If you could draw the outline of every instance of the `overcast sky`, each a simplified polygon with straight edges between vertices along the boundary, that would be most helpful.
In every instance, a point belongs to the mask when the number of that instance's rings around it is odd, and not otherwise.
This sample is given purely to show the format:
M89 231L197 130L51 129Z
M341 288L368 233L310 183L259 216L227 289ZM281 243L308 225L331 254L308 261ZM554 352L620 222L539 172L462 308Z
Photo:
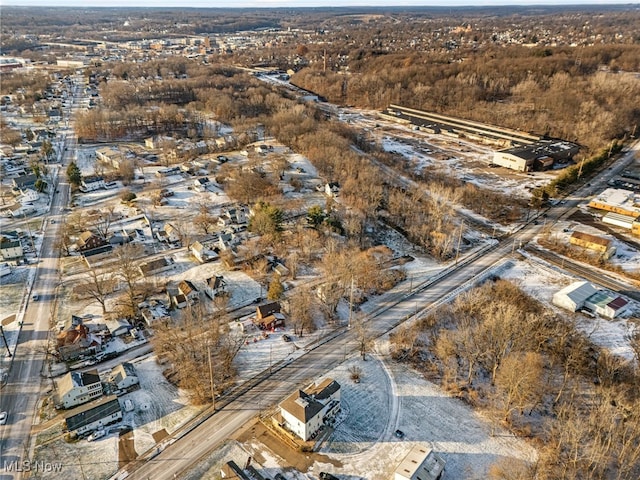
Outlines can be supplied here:
M584 4L626 4L631 3L617 0L535 0L531 1L523 0L448 0L317 0L168 0L0 0L0 6L16 5L23 6L70 6L93 7L240 7L254 8L259 7L316 7L339 6L484 6L507 5L550 5L565 4L569 5Z

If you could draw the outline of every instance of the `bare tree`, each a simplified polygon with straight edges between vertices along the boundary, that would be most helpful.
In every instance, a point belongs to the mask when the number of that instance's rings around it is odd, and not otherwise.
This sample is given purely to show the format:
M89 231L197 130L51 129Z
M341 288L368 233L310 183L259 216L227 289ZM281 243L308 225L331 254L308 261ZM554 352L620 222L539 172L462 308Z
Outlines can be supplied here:
M106 303L108 295L113 292L116 285L116 280L111 271L108 270L100 272L93 268L89 268L86 272L88 276L88 280L82 282L76 290L83 296L94 300L101 305L103 315L107 314Z
M117 263L116 274L118 278L122 279L126 287L126 295L127 299L125 305L130 316L136 316L138 312L137 299L139 290L138 279L141 275L137 264L139 259L142 255L142 246L130 243L116 249L116 255Z
M371 334L369 326L365 317L359 314L352 323L357 338L358 348L362 360L366 360L366 354L373 348L375 339Z
M289 299L291 321L296 335L303 336L304 332L312 329L314 324L313 320L315 309L315 298L311 290L306 287L302 287Z

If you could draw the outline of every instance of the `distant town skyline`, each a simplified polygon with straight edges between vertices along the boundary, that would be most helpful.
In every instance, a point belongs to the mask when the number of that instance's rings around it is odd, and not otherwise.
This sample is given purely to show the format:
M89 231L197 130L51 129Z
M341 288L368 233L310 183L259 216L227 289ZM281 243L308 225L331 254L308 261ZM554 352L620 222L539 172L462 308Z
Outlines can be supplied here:
M482 0L475 2L471 0L435 0L431 1L419 0L287 0L216 0L193 0L186 5L184 1L176 0L65 0L0 0L0 6L97 7L149 7L216 8L273 8L288 7L292 8L311 7L394 7L413 6L436 7L469 7L514 6L541 5L545 6L578 5L635 5L631 3L617 0L563 0L559 2L554 0L511 1L507 0Z

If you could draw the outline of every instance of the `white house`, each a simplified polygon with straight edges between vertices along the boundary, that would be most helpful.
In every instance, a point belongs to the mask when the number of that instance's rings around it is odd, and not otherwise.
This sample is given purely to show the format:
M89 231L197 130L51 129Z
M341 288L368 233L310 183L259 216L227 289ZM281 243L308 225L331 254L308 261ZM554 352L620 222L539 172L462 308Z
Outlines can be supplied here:
M22 195L18 198L19 202L23 204L37 201L39 198L39 193L36 191L30 188L25 188L27 189L22 190Z
M140 383L134 365L128 362L123 362L123 363L113 368L109 380L120 390L124 391Z
M213 300L217 294L225 290L226 283L221 275L217 275L206 280L205 294Z
M394 472L394 480L440 480L445 467L445 461L437 454L430 449L421 445L415 445L408 453Z
M113 319L105 322L106 326L110 333L112 337L115 337L125 335L130 331L132 327L130 323L124 319Z
M204 263L217 260L219 257L211 244L207 243L202 243L197 241L190 245L191 252L193 255L199 262Z
M20 240L11 240L4 238L0 238L0 257L3 260L13 260L18 259L23 257L24 253L21 244Z
M331 423L340 409L340 385L334 380L329 377L324 380L312 384L304 390L299 390L291 395L280 404L280 413L285 427L304 441L313 438L323 426Z
M77 408L69 412L65 416L65 427L67 431L74 432L81 435L88 432L96 430L122 419L122 410L118 398L114 395L112 395Z
M58 393L61 405L65 408L70 408L94 400L103 394L103 388L98 373L97 368L89 371L83 372L73 371L66 374L58 383Z

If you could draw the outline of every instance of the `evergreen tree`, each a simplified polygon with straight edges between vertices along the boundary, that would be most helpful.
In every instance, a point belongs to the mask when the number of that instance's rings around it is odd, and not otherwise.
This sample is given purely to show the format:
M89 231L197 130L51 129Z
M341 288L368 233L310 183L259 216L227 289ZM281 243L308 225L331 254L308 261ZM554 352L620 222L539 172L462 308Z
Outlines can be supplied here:
M75 162L71 162L67 168L66 173L69 181L73 186L77 187L81 184L82 180L82 176L81 172L79 168Z

